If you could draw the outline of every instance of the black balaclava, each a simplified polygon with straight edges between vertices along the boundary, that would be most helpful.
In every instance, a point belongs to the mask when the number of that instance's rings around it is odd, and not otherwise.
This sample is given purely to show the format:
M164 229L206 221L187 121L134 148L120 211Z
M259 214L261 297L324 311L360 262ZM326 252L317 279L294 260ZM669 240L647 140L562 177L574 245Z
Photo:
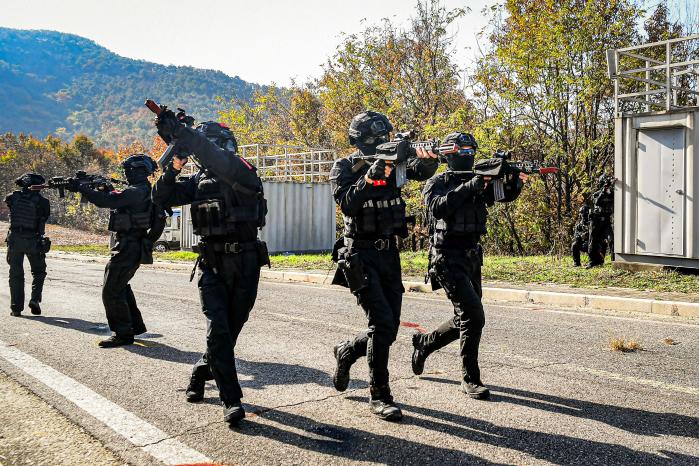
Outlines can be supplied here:
M444 139L444 143L449 144L456 144L459 148L458 152L446 156L446 160L449 170L457 172L470 171L473 169L474 160L478 145L474 137L469 133L454 132L450 134ZM470 146L470 149L463 149L464 146Z

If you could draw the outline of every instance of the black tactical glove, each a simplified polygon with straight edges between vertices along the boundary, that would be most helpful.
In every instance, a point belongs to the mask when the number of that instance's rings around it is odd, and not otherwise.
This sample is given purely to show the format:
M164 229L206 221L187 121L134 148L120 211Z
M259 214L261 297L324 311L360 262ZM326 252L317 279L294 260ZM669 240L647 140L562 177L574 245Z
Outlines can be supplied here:
M157 128L158 133L165 143L170 144L174 138L176 138L178 133L184 126L178 119L174 113L170 110L165 110L158 115L155 120L155 124Z
M379 181L385 179L385 171L386 165L385 160L377 159L370 167L367 173L368 178L375 181Z

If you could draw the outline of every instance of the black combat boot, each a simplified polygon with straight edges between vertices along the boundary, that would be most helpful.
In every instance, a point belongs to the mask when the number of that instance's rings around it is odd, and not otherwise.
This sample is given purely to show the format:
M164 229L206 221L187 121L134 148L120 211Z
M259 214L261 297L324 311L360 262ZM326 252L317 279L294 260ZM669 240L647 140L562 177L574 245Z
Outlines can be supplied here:
M398 406L394 403L393 398L390 392L390 388L388 386L384 387L370 387L371 398L370 399L370 407L373 414L384 420L391 421L398 421L402 419L402 412Z
M461 391L468 395L470 397L474 399L485 400L489 398L490 394L489 389L484 386L480 380L476 383L468 381L462 381L461 386Z
M205 381L198 377L193 375L190 380L189 384L186 390L186 400L191 403L196 403L202 401L204 397L205 387Z
M414 349L412 356L412 370L415 375L420 375L423 373L425 360L428 356L428 353L424 347L424 335L418 332L417 332L412 335L412 342Z
M102 348L110 348L134 344L134 336L126 336L114 335L99 342L98 345Z
M30 309L32 314L35 315L41 315L41 308L39 302L35 301L31 300L33 301L29 301L28 306Z
M21 317L21 311L16 311L12 310L10 314L12 316L17 317Z
M349 341L345 341L338 344L334 347L333 352L336 359L336 367L332 379L334 387L338 391L344 391L347 389L350 379L350 369L355 360L352 351L351 345Z
M231 425L237 425L245 416L245 412L239 400L231 403L223 402L224 410L224 421Z

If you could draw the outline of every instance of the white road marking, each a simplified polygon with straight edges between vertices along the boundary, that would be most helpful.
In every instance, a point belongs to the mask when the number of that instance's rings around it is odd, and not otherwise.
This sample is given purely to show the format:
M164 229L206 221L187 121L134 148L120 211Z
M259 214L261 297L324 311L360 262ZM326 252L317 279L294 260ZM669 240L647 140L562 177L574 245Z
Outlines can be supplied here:
M140 449L148 453L165 464L212 463L210 459L201 453L172 438L166 433L76 381L25 353L0 340L0 356L24 372L30 375L97 419Z

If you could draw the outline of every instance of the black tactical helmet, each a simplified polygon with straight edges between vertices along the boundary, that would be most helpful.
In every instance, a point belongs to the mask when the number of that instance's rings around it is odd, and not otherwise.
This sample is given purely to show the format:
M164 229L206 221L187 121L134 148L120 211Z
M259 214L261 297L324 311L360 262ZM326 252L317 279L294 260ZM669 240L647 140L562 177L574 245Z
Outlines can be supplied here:
M153 173L157 170L157 166L155 162L147 155L143 154L134 154L125 159L122 163L122 166L126 172L135 170L142 169L146 172L147 175L151 175Z
M19 186L23 188L29 188L30 186L41 185L45 184L45 178L39 174L33 173L26 173L21 176L14 181Z
M121 164L124 169L127 181L131 185L146 181L148 177L157 170L157 165L150 157L144 154L134 154L125 159Z
M196 130L204 134L208 139L219 147L234 153L237 153L238 145L237 147L237 142L231 130L225 125L221 123L213 121L208 121L200 124L196 127Z
M370 146L374 147L379 144L388 141L388 134L393 131L393 127L386 116L380 113L371 111L365 111L355 116L351 122L348 131L350 144L357 147L364 146Z
M460 147L467 146L471 146L474 150L478 149L478 145L473 135L469 133L455 132L446 136L443 143L448 144L455 144Z

